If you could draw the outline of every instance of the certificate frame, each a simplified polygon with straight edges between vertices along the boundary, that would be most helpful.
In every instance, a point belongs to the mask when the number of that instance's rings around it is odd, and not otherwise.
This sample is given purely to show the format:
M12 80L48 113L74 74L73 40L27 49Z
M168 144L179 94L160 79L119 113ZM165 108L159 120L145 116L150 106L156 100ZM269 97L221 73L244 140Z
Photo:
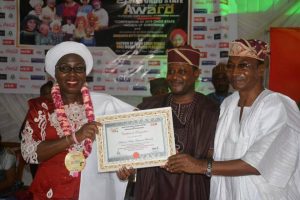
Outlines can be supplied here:
M110 115L100 116L96 117L96 121L100 122L103 126L99 126L99 132L96 136L98 163L98 171L101 172L117 171L123 166L135 168L139 168L161 166L165 164L169 156L176 154L172 114L171 107L165 107L163 108L158 108Z

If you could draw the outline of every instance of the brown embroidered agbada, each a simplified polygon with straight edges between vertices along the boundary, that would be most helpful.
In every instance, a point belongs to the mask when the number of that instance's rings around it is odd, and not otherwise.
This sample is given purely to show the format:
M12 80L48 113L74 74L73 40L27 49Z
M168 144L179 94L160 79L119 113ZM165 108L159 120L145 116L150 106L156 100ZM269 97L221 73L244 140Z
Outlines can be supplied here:
M213 147L213 143L215 131L219 113L219 107L205 96L199 93L195 93L193 102L186 104L176 104L172 102L172 94L170 94L149 98L138 106L141 109L146 109L172 106L176 146L180 153L186 153L198 159L207 157L209 148ZM182 173L178 174L172 174L159 167L149 168L139 169L137 173L137 180L135 186L135 200L204 200L209 199L209 195L210 179L204 175Z

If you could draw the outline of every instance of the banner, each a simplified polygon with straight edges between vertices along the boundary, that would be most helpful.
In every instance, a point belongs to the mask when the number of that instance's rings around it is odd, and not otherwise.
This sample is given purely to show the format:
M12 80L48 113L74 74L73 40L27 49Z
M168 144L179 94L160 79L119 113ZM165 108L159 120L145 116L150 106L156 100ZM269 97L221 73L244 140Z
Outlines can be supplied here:
M237 38L237 18L236 14L231 14L235 11L232 9L235 5L233 1L223 0L216 1L206 0L197 0L192 2L190 12L191 14L189 29L191 43L194 48L198 48L201 52L200 66L201 68L201 74L196 86L196 90L204 94L207 94L214 91L214 88L211 82L212 68L220 62L227 63L228 55L229 42Z
M154 0L113 0L89 1L85 1L81 4L75 1L66 2L62 0L58 1L46 1L47 5L41 0L29 1L19 1L20 7L20 22L19 27L20 31L19 45L55 45L63 41L74 41L81 42L88 46L110 47L117 55L128 54L132 54L133 50L135 55L147 55L151 54L158 55L165 55L166 45L167 44L169 31L175 28L182 28L186 33L187 25L188 1L178 0L180 1Z
M2 0L0 7L0 40L2 44L0 48L0 93L28 93L37 94L41 85L50 78L44 71L44 60L46 52L54 45L69 40L81 42L88 46L94 57L94 67L92 72L87 78L91 90L108 93L112 95L127 95L146 96L150 95L149 88L149 81L154 78L165 77L167 72L166 49L179 45L190 44L195 48L199 48L201 52L201 63L202 73L196 86L196 90L205 94L214 90L211 81L211 70L218 62L227 60L228 48L229 41L236 38L236 20L234 16L229 14L229 2L224 0L216 1L198 0L194 1L178 0L92 0L87 4L83 4L78 0L73 1L67 6L66 1L60 0Z
M270 74L269 83L269 87L270 89L284 94L290 97L297 102L300 102L300 92L299 94L300 86L299 76L300 72L300 61L298 58L299 54L300 34L300 28L271 28L270 36L271 50Z

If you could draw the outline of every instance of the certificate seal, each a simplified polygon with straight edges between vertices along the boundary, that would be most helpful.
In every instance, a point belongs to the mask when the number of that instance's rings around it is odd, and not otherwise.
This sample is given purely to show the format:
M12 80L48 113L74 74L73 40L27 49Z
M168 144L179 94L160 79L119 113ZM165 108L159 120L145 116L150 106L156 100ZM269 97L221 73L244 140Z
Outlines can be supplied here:
M133 154L133 158L136 159L140 157L140 154L138 152L134 152Z
M75 173L75 174L83 170L85 166L85 158L82 152L78 151L72 151L68 153L65 158L65 165L68 171L70 171L70 173Z

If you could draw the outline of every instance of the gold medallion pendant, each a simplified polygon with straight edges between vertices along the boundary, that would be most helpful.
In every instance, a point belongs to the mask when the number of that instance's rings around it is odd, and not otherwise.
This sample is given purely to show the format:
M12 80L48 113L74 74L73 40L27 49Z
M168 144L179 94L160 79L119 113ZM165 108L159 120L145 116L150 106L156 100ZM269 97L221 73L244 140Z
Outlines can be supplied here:
M65 165L68 170L69 171L71 176L77 177L79 172L83 170L85 166L86 162L86 160L82 152L78 151L71 151L66 155L65 160Z

